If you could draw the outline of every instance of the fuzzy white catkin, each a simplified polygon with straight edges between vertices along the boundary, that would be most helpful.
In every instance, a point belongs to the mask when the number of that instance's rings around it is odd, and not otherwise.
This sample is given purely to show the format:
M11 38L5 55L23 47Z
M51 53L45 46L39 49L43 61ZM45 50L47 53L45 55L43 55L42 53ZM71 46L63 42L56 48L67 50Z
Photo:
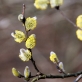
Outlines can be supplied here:
M63 63L61 62L59 62L59 66L61 70L62 69L64 71L65 71L64 68Z
M30 75L30 70L28 66L26 66L24 72L25 79L26 77L27 79Z

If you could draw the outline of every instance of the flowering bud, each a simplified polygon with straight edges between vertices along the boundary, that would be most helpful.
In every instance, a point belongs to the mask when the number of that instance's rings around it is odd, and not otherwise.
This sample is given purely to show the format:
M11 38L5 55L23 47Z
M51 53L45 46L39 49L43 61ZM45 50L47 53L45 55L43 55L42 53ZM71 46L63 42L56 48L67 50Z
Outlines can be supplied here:
M32 55L30 51L27 49L25 50L23 47L22 49L21 47L19 56L22 61L29 61L30 60Z
M59 62L58 58L56 54L56 52L55 54L52 50L50 53L50 60L55 63Z
M76 32L77 38L82 41L82 30L78 29Z
M64 67L62 62L59 62L59 68L64 72L65 72Z
M12 72L15 77L21 77L21 76L20 72L15 69L17 68L12 68Z
M18 20L21 21L24 19L23 14L19 14L18 16Z
M28 79L31 73L29 68L30 67L26 66L24 71L24 75L25 79Z
M32 49L35 47L36 43L36 39L35 34L31 34L29 37L29 39L28 37L25 44L27 48Z
M34 6L38 9L44 10L47 9L49 1L50 0L35 0Z
M79 15L76 20L76 23L77 27L82 28L82 15Z
M15 33L13 32L12 31L11 35L14 39L16 42L20 43L26 40L26 36L25 35L22 31L16 30L15 29Z
M25 25L26 31L33 30L36 28L37 22L37 17L36 16L34 17L30 17L26 18Z
M63 4L63 0L50 0L50 1L51 8L58 7L56 6L61 6Z

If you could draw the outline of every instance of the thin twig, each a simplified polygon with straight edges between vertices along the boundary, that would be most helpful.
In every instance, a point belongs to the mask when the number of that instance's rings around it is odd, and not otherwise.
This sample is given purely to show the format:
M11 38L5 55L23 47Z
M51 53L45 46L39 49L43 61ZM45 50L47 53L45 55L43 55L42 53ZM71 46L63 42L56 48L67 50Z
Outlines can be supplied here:
M40 72L36 65L34 60L32 56L31 61L33 64L37 72Z
M40 74L37 74L37 75L41 74L40 75L42 74L37 67L35 62L33 58L34 57L31 57L31 61L34 66L35 70ZM31 53L32 55L32 50L30 48L29 50Z
M18 76L18 78L24 78L24 75L20 74L22 75Z
M59 66L60 61L57 61L56 57L55 59L56 63L54 64L56 65L58 70L60 70L61 73L66 74L68 73L64 73L66 72L62 70Z
M75 27L78 28L75 23L70 20L63 12L63 10L62 12L59 8L59 11L64 18Z
M35 74L37 75L33 75L29 78L33 78L40 75Z
M25 4L23 4L22 12L23 18L22 22L23 22L25 29L26 34L26 38L28 38L28 31L26 30L25 21L26 21L25 14L25 7L26 9Z
M23 4L23 8L22 13L25 18L25 7L26 9L25 4Z
M75 27L78 29L81 29L82 30L81 28L77 27L77 25L73 22L66 16L62 10L58 9L55 10L58 10L61 15L70 23Z
M59 65L56 64L56 65L58 69L59 71L60 69L60 73L62 73L66 75L67 73L60 68Z
M31 60L32 64L33 64L35 69L37 72L37 76L40 75L44 75L44 74L40 72L36 65L35 61L34 60L32 56Z
M60 78L64 79L63 78L75 77L81 74L82 74L82 70L81 72L74 73L70 73L69 75L69 73L65 75L46 75L38 76L38 77L33 79L31 82L33 82L38 81L38 80L47 78L48 79Z

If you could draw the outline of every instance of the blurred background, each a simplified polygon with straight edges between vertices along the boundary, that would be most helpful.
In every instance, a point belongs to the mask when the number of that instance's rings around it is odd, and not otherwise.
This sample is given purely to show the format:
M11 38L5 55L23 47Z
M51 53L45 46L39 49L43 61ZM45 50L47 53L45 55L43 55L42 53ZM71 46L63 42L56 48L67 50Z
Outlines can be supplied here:
M32 73L33 74L37 73L36 72L31 62L23 62L19 59L18 54L19 56L19 49L21 48L25 48L25 44L23 43L19 44L15 42L13 38L11 36L11 32L13 32L17 29L18 30L24 31L24 27L23 27L21 22L18 21L18 15L21 14L22 10L22 4L24 3L26 6L26 17L30 17L37 16L37 20L38 24L36 29L30 32L29 35L33 33L36 34L37 43L35 48L33 50L33 56L37 66L40 71L46 74L59 74L56 68L56 67L49 59L50 52L53 51L57 54L58 57L64 64L65 69L67 73L73 73L82 70L82 41L78 40L76 36L76 32L77 28L76 28L65 19L57 10L49 8L46 10L40 11L42 10L38 10L33 6L34 0L0 0L0 82L25 82L23 81L25 80L14 77L11 72L12 67L14 67L18 70L23 74L23 72L25 68L25 66L29 66ZM82 14L82 0L64 0L64 4L61 6L61 10L64 12L67 17L75 23L78 15ZM37 81L39 82L43 82L41 81L48 82L72 82L76 79L72 77L73 78L59 79L48 79ZM82 81L81 79L80 82Z

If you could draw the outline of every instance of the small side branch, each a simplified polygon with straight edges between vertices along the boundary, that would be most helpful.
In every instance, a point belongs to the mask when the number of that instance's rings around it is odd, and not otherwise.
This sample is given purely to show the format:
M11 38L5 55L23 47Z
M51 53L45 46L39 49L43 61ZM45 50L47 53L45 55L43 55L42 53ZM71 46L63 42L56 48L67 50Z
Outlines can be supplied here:
M73 73L69 73L66 75L46 75L38 76L38 77L33 79L31 82L35 82L41 79L47 79L45 78L49 79L60 78L64 79L63 78L75 77L81 74L82 74L82 70L81 72Z
M39 72L40 72L35 63L34 59L32 57L31 59L32 64L33 62L34 67L38 73Z

